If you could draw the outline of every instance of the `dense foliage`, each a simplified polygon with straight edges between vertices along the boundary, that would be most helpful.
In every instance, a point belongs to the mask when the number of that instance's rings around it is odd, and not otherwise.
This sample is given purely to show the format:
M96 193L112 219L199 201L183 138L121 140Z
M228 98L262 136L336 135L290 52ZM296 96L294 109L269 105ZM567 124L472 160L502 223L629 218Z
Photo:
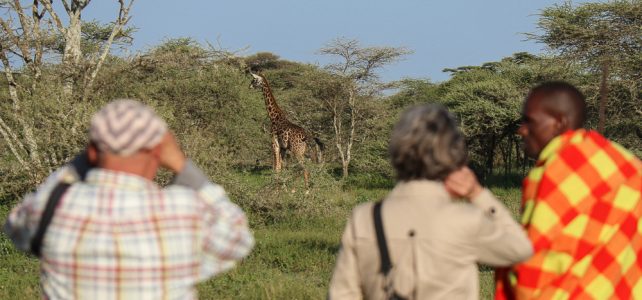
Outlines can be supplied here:
M55 56L44 58L48 62L39 66L38 77L26 66L13 72L13 83L0 86L1 97L20 100L0 102L2 144L0 171L5 179L0 185L0 198L7 202L22 194L52 170L81 150L86 142L86 127L91 114L108 101L118 98L136 98L156 108L177 134L186 151L212 175L234 183L236 172L264 170L271 167L269 123L261 93L248 87L250 80L248 69L262 72L270 82L277 101L291 121L302 126L325 143L324 164L312 166L317 187L345 184L348 162L351 172L380 176L393 180L387 161L387 142L392 125L401 111L411 105L429 102L441 103L450 109L459 120L468 141L472 166L483 176L499 172L510 173L526 171L529 162L522 153L519 138L514 132L519 123L522 101L529 88L543 80L562 79L578 85L588 96L590 113L589 127L595 128L597 123L600 74L588 60L574 59L569 53L583 58L585 48L574 48L550 39L559 31L571 26L568 15L576 14L589 18L588 13L598 10L622 12L635 28L639 22L640 1L616 1L613 6L588 4L554 7L544 11L539 24L546 32L539 38L559 50L544 56L521 53L479 66L468 66L445 69L452 77L441 84L421 79L406 79L399 82L385 84L375 80L378 76L375 70L410 52L402 48L362 47L355 40L336 40L320 50L320 54L333 54L332 50L348 45L361 59L379 51L390 56L365 74L338 72L341 61L324 67L283 60L278 55L265 52L243 57L183 38L169 40L141 54L127 57L108 55L88 94L80 84L71 95L65 90L67 69ZM638 154L642 154L642 113L639 64L628 64L617 68L609 79L609 99L605 110L607 117L604 133ZM85 23L83 37L86 50L107 35L109 28L96 23ZM640 61L640 39L629 38L627 48L635 50L618 53L618 60ZM292 174L273 178L273 187L300 185L295 164L291 164ZM350 139L354 142L350 145L351 159L345 160L346 141ZM625 20L617 24L618 35L626 24ZM380 93L386 87L396 87L392 92ZM242 184L234 184L242 195ZM571 35L575 39L582 39L584 35ZM251 199L252 195L244 194L242 198Z
M538 24L543 33L529 36L549 46L552 52L542 55L519 53L477 66L463 66L446 69L451 78L441 83L415 77L388 84L378 81L380 69L409 53L407 49L388 47L363 47L355 40L336 39L318 51L339 59L326 67L284 60L274 53L261 52L244 57L185 38L170 39L145 52L130 56L106 55L104 61L97 59L113 46L128 47L132 30L126 26L128 6L121 6L120 16L111 26L92 22L68 24L79 31L72 40L75 31L50 28L53 21L44 6L49 0L25 1L0 1L0 8L8 8L0 23L0 61L4 68L0 89L0 137L0 220L6 216L10 207L53 170L82 150L87 142L87 127L92 114L111 99L136 98L155 108L168 123L189 156L247 212L258 243L249 258L234 271L199 286L203 298L321 298L325 295L345 218L356 204L381 198L395 183L386 153L390 130L401 112L409 106L424 103L439 103L447 107L458 119L469 144L471 166L516 215L519 210L519 182L531 163L524 155L516 131L524 98L531 86L546 80L566 80L578 86L586 94L589 106L588 128L597 129L600 114L605 116L603 133L642 157L642 29L642 0L557 5L543 10ZM305 193L299 167L291 161L279 175L272 173L269 121L261 92L250 88L250 70L266 75L279 105L290 120L321 139L325 145L322 164L308 163L312 183L309 195ZM32 299L39 294L37 260L19 253L4 236L0 235L1 260L0 298ZM492 298L493 282L491 269L481 269L481 298ZM18 21L15 4L34 5L40 13ZM169 174L162 172L157 181L167 183ZM87 5L90 1L70 0Z

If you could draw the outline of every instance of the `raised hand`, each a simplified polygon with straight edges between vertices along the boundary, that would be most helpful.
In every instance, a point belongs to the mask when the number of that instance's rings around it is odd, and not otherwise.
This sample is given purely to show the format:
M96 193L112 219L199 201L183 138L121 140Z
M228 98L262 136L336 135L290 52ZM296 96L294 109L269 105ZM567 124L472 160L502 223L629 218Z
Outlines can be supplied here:
M160 154L159 158L161 166L167 168L175 173L179 173L183 168L186 162L186 158L183 152L177 142L175 138L174 134L168 131L163 138L160 144Z
M471 200L473 199L481 193L483 189L479 183L474 173L467 167L462 167L462 168L452 173L444 180L444 184L448 192L457 197L465 198Z

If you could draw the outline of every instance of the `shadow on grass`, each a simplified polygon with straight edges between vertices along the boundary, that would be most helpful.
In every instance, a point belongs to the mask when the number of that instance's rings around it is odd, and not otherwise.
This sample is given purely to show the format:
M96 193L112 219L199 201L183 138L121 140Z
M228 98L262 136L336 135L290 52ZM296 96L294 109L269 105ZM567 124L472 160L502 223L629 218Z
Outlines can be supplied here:
M501 174L493 174L488 176L483 180L482 184L487 187L492 188L503 188L507 189L512 188L521 188L522 181L525 176L519 173L513 173L505 174Z
M344 186L347 188L376 189L392 189L395 184L395 179L386 174L382 174L377 172L364 172L356 170L351 170L351 172L347 178L344 182ZM337 180L343 180L343 175L341 167L333 167L328 169L328 173Z
M322 271L327 272L332 268L339 246L337 241L330 237L320 236L317 234L308 235L303 232L297 232L287 233L283 236L273 232L264 236L258 236L258 242L250 257L249 262L260 262L271 268L277 269L281 272L290 274L316 272Z
M311 251L316 251L325 252L332 255L336 255L340 247L340 244L323 239L308 238L302 239L294 242L300 243L299 244L302 248L307 249Z
M270 175L272 172L272 166L270 165L264 165L260 164L256 163L258 164L237 164L232 167L234 170L240 173L248 173L252 175Z
M344 182L344 187L349 188L374 189L392 189L395 184L395 179L388 174L383 174L375 172L361 172L354 169ZM484 186L491 188L521 188L521 184L523 179L526 175L519 172L504 173L502 172L489 175L480 180ZM272 175L272 165L237 165L233 168L239 172L259 176ZM342 168L339 166L327 167L327 173L337 180L342 180Z
M342 176L342 168L339 166L332 166L326 165L325 167L321 167L320 171L326 173L337 181L343 181L344 188L377 189L392 189L395 184L395 179L388 174L383 174L375 172L361 172L357 170L352 170L348 178L344 180ZM236 172L253 176L273 176L272 165L263 165L258 163L256 164L238 164L233 166L233 168ZM298 165L295 164L291 166L284 166L284 172L290 171L293 172L300 172Z

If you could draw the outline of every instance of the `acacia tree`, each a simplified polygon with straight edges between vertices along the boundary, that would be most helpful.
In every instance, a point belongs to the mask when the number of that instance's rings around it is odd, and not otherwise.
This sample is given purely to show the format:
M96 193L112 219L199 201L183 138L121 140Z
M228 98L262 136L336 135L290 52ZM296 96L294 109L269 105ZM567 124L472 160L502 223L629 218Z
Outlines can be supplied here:
M387 86L381 82L377 72L382 68L399 60L412 51L401 47L362 47L357 39L337 38L319 50L319 54L332 56L338 60L325 66L327 70L342 79L345 96L339 97L325 97L324 102L326 107L332 116L335 144L338 151L342 166L342 174L344 178L348 176L350 162L352 158L352 150L356 137L356 128L362 124L363 110L363 103Z
M443 103L459 120L461 129L466 137L472 165L483 178L496 172L496 166L503 165L505 174L520 169L524 170L526 159L516 136L516 132L520 119L524 96L534 84L553 79L562 79L575 83L581 83L575 75L579 72L571 65L566 65L558 59L539 57L521 51L499 61L485 63L480 66L466 66L458 68L444 69L451 74L451 79L441 85L440 89L444 94L434 99L426 99ZM426 90L434 94L432 89Z
M632 62L639 58L642 51L642 0L616 0L605 3L583 3L574 7L570 1L560 5L555 5L543 10L538 21L538 27L542 30L542 34L528 34L529 38L546 44L554 51L565 57L584 64L592 71L600 74L600 91L598 131L604 132L606 111L608 95L609 79L615 75L621 78L624 69L630 68ZM637 85L637 80L632 80L634 90Z
M37 0L42 3L54 24L56 29L64 38L64 47L62 61L64 69L64 92L66 96L71 96L76 82L77 75L83 56L81 45L82 37L82 24L81 13L92 0L60 0L63 6L69 20L66 26L53 8L52 0ZM126 36L132 30L124 30L126 25L130 21L129 13L134 0L129 0L126 4L124 0L117 0L119 5L118 15L116 19L110 27L111 31L104 41L104 44L98 52L99 54L93 57L87 62L88 70L87 74L82 78L83 94L83 100L86 100L95 79L100 69L110 50L115 38Z
M15 130L0 115L0 133L8 145L12 153L20 164L28 170L30 165L21 153L27 153L31 161L37 165L40 164L38 147L33 132L33 128L22 115L22 107L19 95L19 85L14 75L18 74L12 68L12 62L23 65L23 69L34 78L33 84L39 80L41 75L40 67L41 67L44 49L43 43L44 39L41 30L41 23L44 13L35 1L31 7L31 16L27 13L18 0L0 2L1 7L5 12L4 17L0 19L0 25L2 29L0 39L0 60L3 65L4 75L7 81L9 97L12 102L13 112L22 133L23 139L19 138Z
M463 70L459 70L448 83L447 91L442 100L444 105L459 118L462 130L466 137L471 157L478 172L484 177L493 173L497 149L501 150L506 143L508 150L512 148L515 124L519 117L523 92L510 75L503 71L511 66L505 63L491 67L481 67Z
M43 165L43 159L49 160L50 164L59 164L55 155L43 155L34 132L37 124L37 115L29 115L24 112L25 99L37 94L43 75L43 60L52 60L57 56L49 55L58 52L62 52L63 77L63 100L70 101L77 78L82 78L83 95L85 99L91 89L94 80L108 54L115 39L122 37L132 30L123 28L129 20L129 11L134 0L125 3L125 0L119 0L119 14L114 24L107 26L98 26L90 31L94 33L109 27L109 35L93 36L93 42L99 44L97 52L87 60L88 72L83 76L71 75L78 73L83 55L81 44L82 40L81 11L89 4L90 0L60 0L69 17L69 23L65 26L54 8L51 0L35 0L27 2L18 0L5 0L0 2L1 15L0 20L0 63L2 63L4 76L8 84L8 92L12 105L11 115L0 115L0 134L18 163L26 170L37 169Z

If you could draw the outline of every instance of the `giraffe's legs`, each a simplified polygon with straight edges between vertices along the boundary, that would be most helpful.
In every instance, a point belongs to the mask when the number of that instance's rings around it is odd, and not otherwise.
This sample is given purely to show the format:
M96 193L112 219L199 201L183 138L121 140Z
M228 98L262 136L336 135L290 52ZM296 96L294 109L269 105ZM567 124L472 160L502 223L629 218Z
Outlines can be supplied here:
M308 170L304 168L303 172L304 176L304 179L306 191L306 194L308 190L309 192L309 172Z
M287 154L287 148L282 148L284 147L280 148L280 155L281 167L283 168L287 168L288 166L288 162L286 158Z
M275 134L273 134L272 139L272 146L274 163L273 167L275 172L280 172L282 167L281 155L281 151L278 140L278 136Z
M305 184L306 194L309 189L309 172L306 167L305 164L305 147L301 147L303 148L296 149L299 150L295 154L297 160L299 164L303 170L304 184Z

